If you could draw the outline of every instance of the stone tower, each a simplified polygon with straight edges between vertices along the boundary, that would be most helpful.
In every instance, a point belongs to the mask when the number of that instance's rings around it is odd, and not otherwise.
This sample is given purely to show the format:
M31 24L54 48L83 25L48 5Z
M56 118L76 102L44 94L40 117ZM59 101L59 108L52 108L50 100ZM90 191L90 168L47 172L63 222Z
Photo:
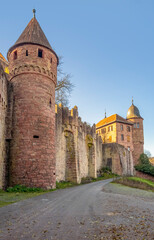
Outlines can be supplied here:
M39 187L49 189L55 187L56 176L55 175L55 125L55 88L57 77L57 71L58 57L51 47L38 22L35 17L35 10L33 10L34 16L29 23L15 44L9 49L8 54L10 78L9 80L12 84L13 90L13 105L12 128L12 139L10 145L10 179L9 181L11 186L17 184L33 187Z
M140 156L144 151L143 146L144 148L144 140L143 123L143 119L140 115L140 113L137 107L133 104L133 100L132 99L132 104L128 110L127 115L127 120L128 120L134 123L132 131L133 145L134 149L133 151L133 155L134 165L136 165Z

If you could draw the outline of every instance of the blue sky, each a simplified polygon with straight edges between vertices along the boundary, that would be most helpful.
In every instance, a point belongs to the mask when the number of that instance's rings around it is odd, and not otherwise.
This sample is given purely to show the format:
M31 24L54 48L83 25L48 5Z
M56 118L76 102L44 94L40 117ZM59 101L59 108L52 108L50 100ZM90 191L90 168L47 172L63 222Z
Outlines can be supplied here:
M58 55L62 55L64 58L63 71L72 75L72 81L75 85L70 101L71 108L76 104L79 109L79 113L83 121L86 121L91 124L96 123L104 117L105 108L108 116L116 113L126 118L127 111L131 103L132 95L134 98L134 104L139 108L141 116L144 118L145 149L150 151L154 157L154 127L153 123L154 117L154 13L154 0L75 0L40 0L12 1L10 0L1 2L0 27L0 52L6 57L9 47L13 45L32 17L32 9L36 8L36 16L51 45Z

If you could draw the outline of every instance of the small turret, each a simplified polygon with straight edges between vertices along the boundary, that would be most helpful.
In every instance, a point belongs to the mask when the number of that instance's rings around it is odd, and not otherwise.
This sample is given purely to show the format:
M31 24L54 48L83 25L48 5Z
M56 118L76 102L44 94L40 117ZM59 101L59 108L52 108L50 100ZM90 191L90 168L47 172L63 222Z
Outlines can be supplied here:
M140 154L142 154L144 150L143 151L144 141L143 124L143 119L140 114L139 110L134 104L132 98L132 104L128 110L127 115L127 120L128 120L134 123L133 128L132 134L133 136L133 143L134 149L133 153L134 165L136 165L140 156Z

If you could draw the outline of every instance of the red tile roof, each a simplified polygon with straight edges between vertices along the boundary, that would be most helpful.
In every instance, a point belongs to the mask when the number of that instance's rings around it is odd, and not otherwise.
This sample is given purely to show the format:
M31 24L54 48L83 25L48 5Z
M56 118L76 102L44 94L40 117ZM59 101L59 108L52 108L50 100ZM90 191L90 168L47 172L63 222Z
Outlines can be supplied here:
M96 128L99 128L103 126L108 125L115 122L118 122L126 124L133 125L133 123L125 119L117 114L113 114L115 115L112 115L108 117L103 119L99 122L96 124Z

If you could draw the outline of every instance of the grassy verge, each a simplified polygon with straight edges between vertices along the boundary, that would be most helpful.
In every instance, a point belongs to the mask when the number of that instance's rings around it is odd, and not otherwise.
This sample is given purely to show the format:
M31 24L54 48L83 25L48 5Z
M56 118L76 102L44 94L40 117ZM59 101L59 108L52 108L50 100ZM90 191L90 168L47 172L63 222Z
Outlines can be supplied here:
M152 181L141 178L135 177L122 177L124 178L117 179L114 181L112 182L115 183L119 183L127 186L141 189L146 190L150 190L154 192L154 182Z
M13 192L9 193L11 192L0 191L0 207L2 207L16 202L30 198L43 194L45 192L19 192L21 193L17 192Z

